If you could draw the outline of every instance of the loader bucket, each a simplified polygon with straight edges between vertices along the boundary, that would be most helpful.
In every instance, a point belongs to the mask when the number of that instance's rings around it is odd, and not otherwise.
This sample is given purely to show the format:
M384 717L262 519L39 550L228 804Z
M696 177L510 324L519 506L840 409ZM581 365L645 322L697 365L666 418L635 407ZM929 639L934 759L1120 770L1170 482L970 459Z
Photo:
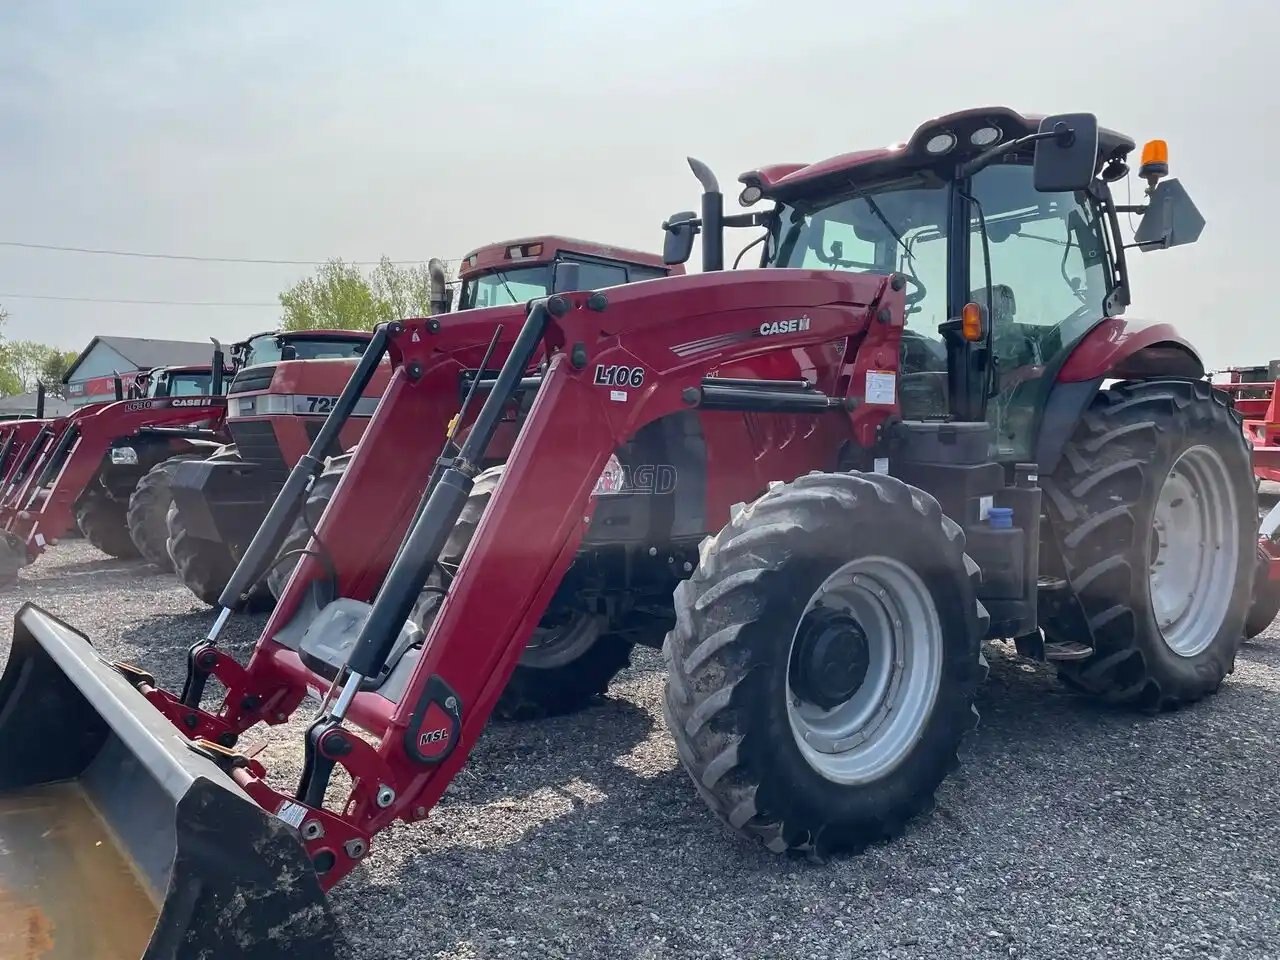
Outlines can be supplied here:
M260 808L214 760L196 750L113 665L98 657L86 637L29 603L16 614L12 648L0 684L0 956L10 960L203 960L346 956L347 951L295 829Z

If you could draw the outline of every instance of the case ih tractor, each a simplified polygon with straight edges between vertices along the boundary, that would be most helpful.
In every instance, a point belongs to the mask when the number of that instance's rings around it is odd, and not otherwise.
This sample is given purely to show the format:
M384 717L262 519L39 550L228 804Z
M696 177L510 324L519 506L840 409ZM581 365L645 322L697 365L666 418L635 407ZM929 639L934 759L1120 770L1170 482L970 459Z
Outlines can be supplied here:
M155 468L141 483L138 496L150 489L164 508L145 556L160 566L171 565L181 580L200 598L212 602L222 589L243 549L292 466L308 448L333 398L350 376L351 360L362 354L371 336L367 332L338 330L263 333L233 347L236 373L228 388L226 429L232 442L204 457ZM367 418L385 381L385 373L380 384L375 383L358 414ZM360 424L354 420L345 430L343 440L352 444L359 438Z
M83 634L31 604L18 613L10 662L0 682L5 741L0 783L62 810L90 799L109 824L112 849L141 872L135 896L155 922L126 945L147 957L327 955L339 938L321 894L363 861L378 830L427 817L481 734L525 648L547 618L587 614L624 633L638 614L674 623L665 638L667 723L694 788L732 829L778 853L853 848L894 835L930 802L973 721L984 639L1015 638L1024 650L1056 660L1073 689L1150 711L1192 702L1214 691L1233 664L1254 574L1255 496L1248 451L1228 398L1208 384L1196 352L1169 325L1129 323L1126 252L1109 183L1124 177L1133 142L1082 113L1035 119L994 107L932 119L900 146L747 173L743 200L770 200L769 211L724 217L714 178L703 168L703 211L667 221L668 259L682 261L699 231L705 272L635 285L538 297L527 304L379 327L307 454L295 466L223 594L232 603L272 560L310 480L386 354L392 368L386 392L246 665L217 645L228 610L190 651L185 687L170 693L137 667L100 660ZM31 878L61 862L33 798L23 830L6 831L5 882L71 931L96 897L85 877L35 889ZM1133 244L1149 251L1194 240L1202 223L1154 144L1142 152L1151 188ZM281 723L313 698L300 781L281 786L235 744L251 726ZM721 272L723 230L753 224L766 232L761 269ZM480 484L488 444L501 423L518 432L499 482ZM521 390L533 403L509 420ZM658 643L656 630L626 634Z
M0 507L3 542L0 546L0 579L12 581L21 567L35 560L49 543L57 541L75 525L96 548L121 559L138 555L131 533L131 521L142 513L129 503L141 477L156 464L183 457L204 456L220 442L224 403L221 393L225 371L221 348L215 344L212 365L156 368L137 377L126 398L120 377L116 378L117 401L87 405L60 419L23 422L12 429L4 444L13 441L13 451L4 453L5 475Z
M167 549L179 576L197 597L214 605L293 465L306 453L370 336L353 331L315 331L305 334L266 334L252 339L236 354L240 370L229 388L228 427L235 444L205 462L191 464L156 479L171 495ZM457 310L516 304L562 289L603 287L684 272L682 265L665 265L659 255L582 240L546 235L491 244L468 253L460 262ZM331 492L348 459L341 454L355 446L387 383L391 368L384 364L367 385L346 426L325 456L333 457L325 476L317 482L317 505ZM266 572L265 583L271 595L278 594L310 536L311 512L297 515L279 561ZM443 265L432 260L432 315L445 314L454 306L453 291L446 286ZM271 596L259 586L250 593L255 606L270 602Z

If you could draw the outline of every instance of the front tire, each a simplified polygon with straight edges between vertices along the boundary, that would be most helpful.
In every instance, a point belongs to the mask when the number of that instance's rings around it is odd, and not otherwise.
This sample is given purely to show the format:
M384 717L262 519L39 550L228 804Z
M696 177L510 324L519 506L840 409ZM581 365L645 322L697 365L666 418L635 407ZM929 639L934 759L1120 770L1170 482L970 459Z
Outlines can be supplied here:
M127 521L127 504L113 499L102 489L91 488L75 503L75 521L82 534L97 549L117 559L132 559L139 556L138 550L131 539Z
M203 539L192 535L176 502L171 499L166 518L167 538L167 550L177 576L195 596L210 606L218 606L218 599L235 569L236 560L225 543ZM247 605L250 610L268 610L272 602L268 591L260 585L251 590ZM239 461L238 449L233 445L226 445L207 459Z
M151 468L142 478L130 497L126 517L129 534L139 554L148 562L167 571L174 570L174 565L168 550L168 535L167 516L173 499L170 481L177 464L185 461L204 459L204 455L188 453L170 457Z
M1225 397L1203 381L1126 382L1099 393L1066 446L1059 466L1044 484L1046 501L1067 574L1092 631L1095 653L1086 660L1059 663L1059 675L1070 687L1111 702L1153 711L1186 705L1216 691L1233 667L1251 597L1255 565L1257 508L1250 454L1238 419ZM1066 636L1070 625L1049 620L1043 625L1048 636Z
M709 807L730 826L776 853L856 848L899 833L910 818L929 808L939 783L957 764L957 747L976 721L973 696L986 668L980 650L989 619L975 596L976 565L964 554L964 534L929 495L886 475L813 473L788 484L776 484L753 505L736 508L729 524L702 545L700 567L675 591L676 623L663 648L669 669L664 711L683 765Z

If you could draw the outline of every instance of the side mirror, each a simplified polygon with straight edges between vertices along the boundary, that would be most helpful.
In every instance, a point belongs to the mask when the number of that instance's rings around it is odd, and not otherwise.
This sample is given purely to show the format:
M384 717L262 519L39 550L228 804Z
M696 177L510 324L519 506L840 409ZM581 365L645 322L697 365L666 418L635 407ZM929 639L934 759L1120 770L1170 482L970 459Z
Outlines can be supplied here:
M1033 167L1035 189L1040 192L1053 193L1071 192L1088 188L1093 179L1098 157L1098 126L1096 116L1088 113L1050 115L1040 122L1039 133L1044 138L1036 140Z
M1206 222L1179 180L1162 180L1151 193L1147 208L1134 235L1134 245L1146 252L1191 243L1198 239Z
M281 346L281 360L286 361L295 360L297 357L297 351L295 346L291 344L285 344Z
M667 265L683 264L688 261L692 253L694 239L698 232L699 223L695 211L684 211L672 215L662 226L666 234L664 241L663 262Z

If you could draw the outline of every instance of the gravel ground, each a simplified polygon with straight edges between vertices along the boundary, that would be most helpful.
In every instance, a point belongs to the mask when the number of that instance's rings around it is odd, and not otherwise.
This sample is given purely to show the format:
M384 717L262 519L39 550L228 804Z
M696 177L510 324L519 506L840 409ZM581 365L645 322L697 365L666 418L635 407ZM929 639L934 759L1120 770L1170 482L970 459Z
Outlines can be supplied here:
M334 890L331 901L360 957L383 959L425 957L778 958L1065 957L1263 957L1280 955L1280 840L1273 823L1280 800L1280 634L1243 645L1236 670L1219 695L1187 711L1151 718L1105 709L1063 693L1047 667L1020 661L1000 644L988 648L992 674L981 695L982 726L968 741L962 769L942 787L937 809L896 842L823 865L779 860L733 838L709 815L679 767L661 718L662 662L655 652L641 650L608 699L577 717L490 729L452 790L427 823L382 834L364 868ZM6 617L31 598L87 632L105 652L146 665L170 689L179 683L185 646L207 628L211 615L168 577L137 564L107 560L82 541L67 541L24 572L21 584L0 594ZM264 758L283 781L296 776L301 753L300 726L277 729ZM263 619L245 616L228 628L228 648L245 655Z

